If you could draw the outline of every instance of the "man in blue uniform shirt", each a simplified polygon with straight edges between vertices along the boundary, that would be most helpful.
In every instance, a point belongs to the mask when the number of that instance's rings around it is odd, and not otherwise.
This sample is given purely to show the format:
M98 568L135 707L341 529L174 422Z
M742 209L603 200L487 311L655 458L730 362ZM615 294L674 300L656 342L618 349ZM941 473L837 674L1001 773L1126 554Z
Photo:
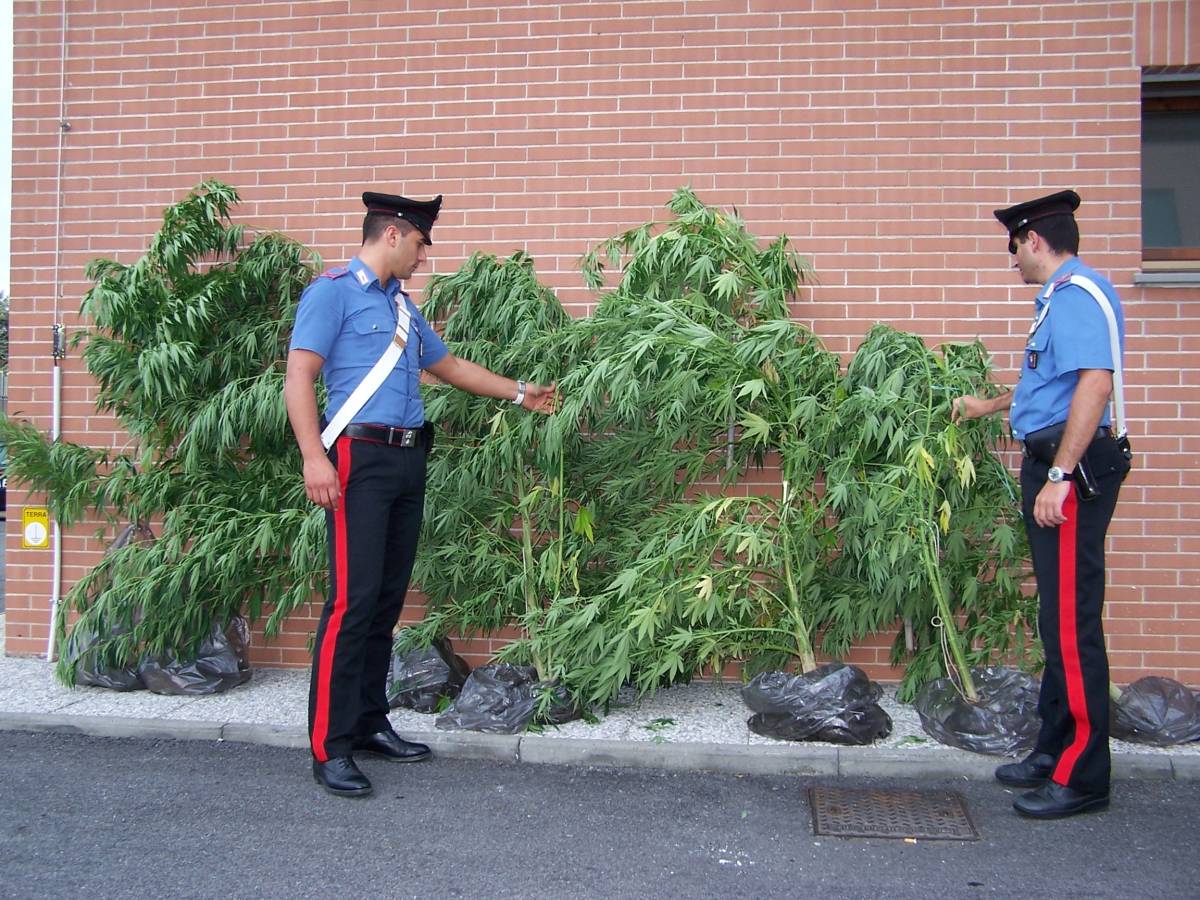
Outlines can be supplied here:
M518 404L531 411L553 412L555 388L508 379L451 354L400 286L424 262L442 198L417 202L397 195L367 192L362 249L346 266L324 272L302 294L289 350L284 393L289 418L303 458L303 475L308 498L326 510L330 565L329 591L316 634L309 700L309 727L314 779L328 791L341 796L369 795L372 785L353 761L356 750L403 763L429 757L429 747L403 740L392 731L387 715L386 680L394 628L399 616L413 566L424 501L426 462L433 427L426 425L418 380L423 369L461 390ZM328 424L318 414L315 384L322 376L328 393Z
M1105 538L1123 479L1131 467L1128 440L1115 433L1108 408L1124 342L1124 321L1120 301L1111 284L1078 259L1079 231L1073 214L1081 200L1074 191L1063 191L994 212L1009 233L1009 250L1026 285L1041 285L1016 389L996 398L963 397L955 399L953 415L956 421L1009 410L1013 435L1024 447L1021 475L1023 511L1039 593L1039 629L1046 657L1039 702L1042 725L1034 751L1022 761L998 767L995 778L1009 786L1035 788L1013 801L1019 814L1036 818L1058 818L1107 807L1110 783L1108 665L1102 625Z

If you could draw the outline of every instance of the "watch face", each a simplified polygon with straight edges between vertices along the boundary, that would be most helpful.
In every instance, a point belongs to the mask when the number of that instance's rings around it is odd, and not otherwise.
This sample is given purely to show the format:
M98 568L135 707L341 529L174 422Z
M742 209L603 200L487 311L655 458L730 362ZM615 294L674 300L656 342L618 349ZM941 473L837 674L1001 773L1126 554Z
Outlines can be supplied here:
M1060 467L1054 466L1048 470L1048 480L1053 483L1062 483L1064 474L1063 471Z

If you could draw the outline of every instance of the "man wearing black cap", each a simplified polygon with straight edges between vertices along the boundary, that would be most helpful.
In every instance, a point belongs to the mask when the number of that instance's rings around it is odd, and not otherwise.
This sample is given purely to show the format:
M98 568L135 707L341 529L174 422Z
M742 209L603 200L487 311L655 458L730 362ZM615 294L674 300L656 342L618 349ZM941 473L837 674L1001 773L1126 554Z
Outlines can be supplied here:
M997 398L961 397L954 401L954 421L1009 410L1013 436L1023 444L1021 475L1023 511L1039 593L1039 628L1046 659L1038 704L1042 725L1034 751L1023 761L998 767L995 778L1009 786L1035 788L1013 801L1017 812L1033 818L1058 818L1107 807L1110 783L1108 665L1102 627L1105 537L1130 460L1121 404L1121 354L1125 337L1121 302L1111 284L1078 259L1079 230L1073 214L1081 198L1068 190L993 212L1008 232L1010 252L1025 284L1040 285L1017 388ZM1116 422L1108 411L1110 396L1116 398Z
M419 202L396 195L367 192L361 252L345 266L326 271L306 288L299 305L288 357L284 394L289 418L303 457L303 475L308 498L326 510L330 565L329 591L316 634L309 701L309 727L314 779L332 794L363 797L372 786L353 761L355 750L403 763L428 758L429 747L403 740L393 732L387 716L386 680L393 636L413 566L424 501L426 460L433 428L426 424L419 386L421 369L462 390L519 404L530 411L553 412L555 388L511 380L451 354L400 286L424 261L442 198ZM322 377L328 393L328 420L318 416L316 378Z

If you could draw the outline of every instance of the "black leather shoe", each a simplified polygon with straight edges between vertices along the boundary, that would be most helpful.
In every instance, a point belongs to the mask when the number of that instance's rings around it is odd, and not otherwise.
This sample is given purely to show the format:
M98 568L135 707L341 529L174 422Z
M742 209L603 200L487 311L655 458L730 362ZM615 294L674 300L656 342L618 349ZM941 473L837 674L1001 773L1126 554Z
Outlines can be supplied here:
M431 756L430 748L423 744L404 740L391 731L381 731L376 733L355 739L353 746L355 750L369 753L399 762L414 762L423 760Z
M1056 761L1050 754L1034 752L1020 762L1001 765L995 771L996 780L1008 786L1033 788L1040 787L1049 779Z
M1062 818L1090 811L1097 811L1107 808L1109 803L1109 793L1087 793L1075 790L1052 781L1047 781L1044 785L1017 798L1013 803L1014 809L1023 816L1041 819L1053 819Z
M337 796L355 797L366 796L372 792L372 784L358 768L351 756L333 758L323 763L313 760L313 779L328 792Z

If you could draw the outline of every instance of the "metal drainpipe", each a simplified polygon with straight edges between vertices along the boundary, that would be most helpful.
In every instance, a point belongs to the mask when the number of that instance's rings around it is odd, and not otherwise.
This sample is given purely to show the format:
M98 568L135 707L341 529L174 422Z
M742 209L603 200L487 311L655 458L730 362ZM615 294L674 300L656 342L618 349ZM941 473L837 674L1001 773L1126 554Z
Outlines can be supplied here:
M55 620L61 592L62 566L62 550L60 524L55 518L52 523L52 554L53 566L49 621L49 632L47 648L47 660L53 660L55 649ZM61 359L65 356L65 343L62 323L54 323L53 328L53 359L51 440L57 443L61 433L61 395L62 373Z
M65 95L67 52L67 1L62 0L60 34L61 42L60 65L60 107L59 111L56 186L56 206L54 228L54 287L52 401L51 440L56 441L60 438L62 369L61 360L65 355L65 343L63 326L59 321L59 306L61 290L61 248L60 241L63 202L62 189L65 135L71 129L66 117ZM59 522L55 519L52 524L52 579L49 618L49 629L46 658L52 662L55 652L55 620L61 592L62 568L62 542Z

